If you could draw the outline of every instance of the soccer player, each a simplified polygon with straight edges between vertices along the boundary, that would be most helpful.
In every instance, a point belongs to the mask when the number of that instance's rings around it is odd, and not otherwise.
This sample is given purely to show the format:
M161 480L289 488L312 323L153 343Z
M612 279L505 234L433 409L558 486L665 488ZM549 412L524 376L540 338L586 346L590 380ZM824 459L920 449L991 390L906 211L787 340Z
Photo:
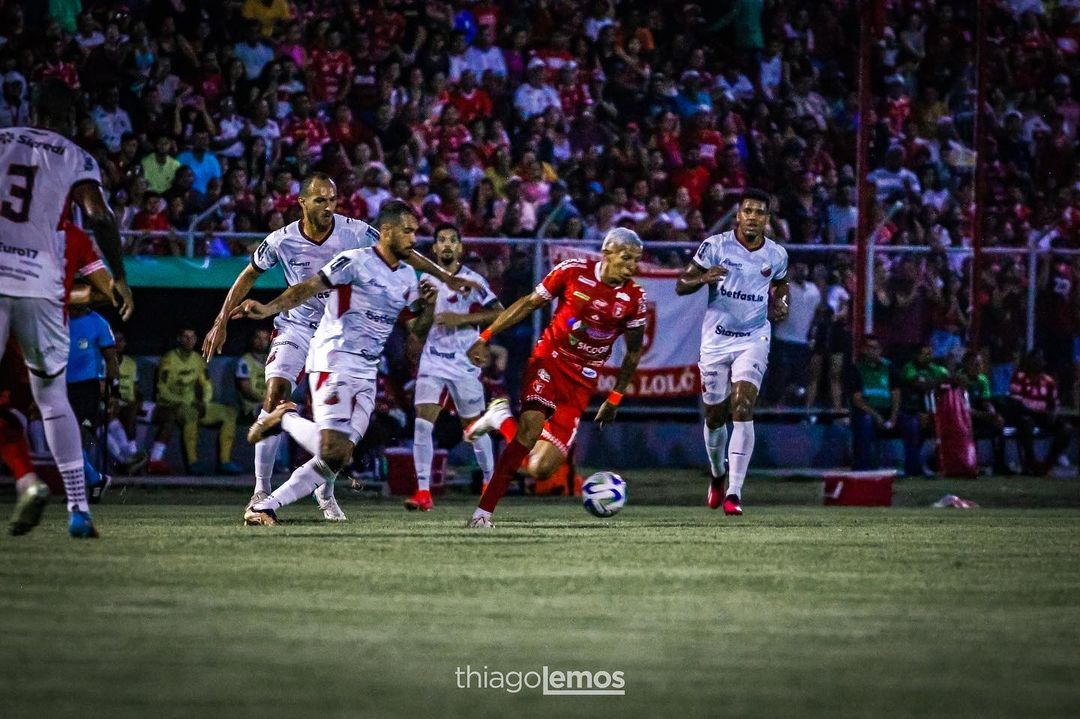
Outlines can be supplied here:
M24 354L34 400L40 408L47 442L64 483L69 513L69 534L76 538L98 537L87 502L80 432L66 394L66 370L69 340L64 311L65 242L62 227L73 203L79 207L113 272L110 299L129 314L133 299L125 281L120 239L115 219L102 193L99 168L93 158L64 136L74 132L74 93L57 79L44 79L34 91L33 110L37 127L17 127L0 130L0 275L0 348L11 332Z
M523 378L523 401L521 419L515 422L504 399L494 400L486 413L466 432L469 439L496 430L513 437L501 452L492 478L467 526L475 528L493 527L492 513L522 462L528 457L530 473L542 478L551 474L565 460L583 414L596 387L599 372L619 335L625 334L627 350L613 390L594 417L602 426L614 420L620 403L641 358L646 320L645 290L632 281L644 248L636 232L621 227L609 231L603 240L601 261L570 259L556 266L530 294L517 301L498 316L488 329L481 333L468 354L477 366L486 364L490 337L526 319L533 312L559 297L559 307L534 349Z
M321 321L312 339L306 365L312 396L314 422L300 418L292 402L283 402L272 413L252 426L248 441L259 442L270 433L283 429L314 456L268 497L249 506L243 518L248 525L277 525L276 511L330 483L348 463L357 440L365 434L376 400L377 370L386 341L406 306L415 314L408 322L409 330L423 340L432 324L436 289L428 283L419 284L414 269L403 262L413 254L419 220L409 205L398 200L383 204L378 216L380 235L374 248L348 250L335 256L312 277L292 287L266 305L249 299L232 312L235 318L263 319L297 306L321 292L330 292Z
M726 515L742 515L741 492L754 446L753 411L767 363L771 338L770 318L782 321L788 313L787 251L763 234L770 218L770 196L761 190L746 189L738 207L736 229L706 238L677 282L676 293L689 296L708 284L708 303L702 326L699 365L705 409L704 437L712 476L706 502L713 510L722 505ZM727 423L731 419L733 428L729 447ZM723 461L727 446L727 470ZM728 485L725 493L724 484L726 473Z
M262 273L281 263L288 285L294 286L312 278L332 258L343 251L371 247L378 241L379 229L359 220L335 214L338 197L336 185L328 175L315 172L302 182L298 200L303 218L270 234L257 248L248 267L241 272L229 292L203 344L203 357L208 359L219 353L226 339L226 327L230 317ZM275 328L265 369L267 387L260 418L265 418L279 404L290 397L303 371L311 340L331 291L324 288L300 305L281 313L275 320ZM269 496L274 465L280 439L276 436L271 436L255 447L255 489L248 506ZM467 284L448 275L432 262L414 251L404 261L417 269L436 276L458 290ZM341 522L345 517L333 496L333 484L326 484L317 497L326 519Z
M461 264L463 247L459 230L453 224L440 224L435 230L433 251L437 261L450 275L470 278L483 288L458 293L437 280L432 282L437 291L434 322L420 356L415 395L414 461L418 484L417 492L404 502L405 509L427 511L434 507L430 491L430 478L434 452L433 435L434 424L442 410L442 400L445 394L452 399L464 429L484 412L484 388L480 378L480 369L470 361L467 352L478 337L478 325L486 326L504 310L482 276ZM491 478L494 466L491 439L486 435L475 438L473 448L486 485Z

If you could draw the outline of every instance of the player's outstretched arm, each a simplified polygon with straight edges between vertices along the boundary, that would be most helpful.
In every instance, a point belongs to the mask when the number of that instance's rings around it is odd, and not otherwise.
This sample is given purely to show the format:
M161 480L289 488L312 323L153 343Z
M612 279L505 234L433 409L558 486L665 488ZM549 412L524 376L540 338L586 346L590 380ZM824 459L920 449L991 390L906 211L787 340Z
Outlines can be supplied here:
M462 291L468 289L483 291L482 285L475 281L462 278L450 274L441 267L414 249L409 256L404 259L405 263L422 272L434 276L455 291Z
M728 273L727 269L721 266L713 266L706 270L691 262L677 280L676 289L677 295L687 295L692 294L699 290L702 286L720 281Z
M101 185L95 182L81 182L72 189L72 199L82 210L86 225L93 231L97 244L110 268L113 276L110 298L115 297L122 317L130 317L134 309L133 295L127 284L122 254L122 244L116 219L103 194Z
M408 329L421 343L425 341L434 321L434 308L437 298L437 289L427 281L421 281L420 286L420 296L418 303L422 305L420 313L408 322Z
M493 322L505 309L502 304L496 301L489 308L475 312L465 313L443 312L435 316L435 323L450 327L456 327L464 325L473 325L484 327Z
M629 386L640 361L643 352L644 336L644 327L636 327L627 330L624 336L627 348L621 367L611 394L598 410L595 420L602 428L614 420L618 409L618 401Z
M534 291L528 295L516 301L508 308L501 312L488 328L484 331L470 349L468 355L471 361L478 366L485 366L488 356L488 342L492 336L519 323L529 316L536 310L545 305L550 301Z
M258 278L259 273L249 264L238 276L231 287L211 328L207 333L202 348L202 356L209 361L213 355L220 354L226 339L226 326L233 312L240 304L248 294Z
M292 286L272 301L266 304L260 303L254 300L246 300L232 311L229 319L239 319L244 318L257 320L269 318L279 313L296 307L317 294L333 287L321 272L300 283Z

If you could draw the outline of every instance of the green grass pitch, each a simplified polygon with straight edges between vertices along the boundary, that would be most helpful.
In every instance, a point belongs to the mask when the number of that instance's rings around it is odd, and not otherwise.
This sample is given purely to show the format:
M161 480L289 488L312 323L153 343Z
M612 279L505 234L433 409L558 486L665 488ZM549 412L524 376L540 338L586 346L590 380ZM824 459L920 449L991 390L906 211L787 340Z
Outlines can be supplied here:
M239 515L247 494L220 490L115 490L94 511L104 538L80 543L66 538L60 504L49 507L43 525L25 538L0 537L0 717L536 717L1080 716L1080 480L1015 480L898 482L893 509L825 508L817 505L818 483L749 479L743 518L727 518L702 506L704 483L698 472L626 472L631 504L612 520L592 519L575 501L508 498L500 507L494 532L464 529L474 498L446 498L429 514L406 514L396 501L362 499L338 490L351 522L336 526L319 521L313 502L286 508L282 528L241 527ZM493 673L570 670L624 672L626 696L545 696L540 689L460 689L456 670L468 666ZM982 502L974 511L929 509L929 502L948 491ZM0 512L10 511L11 493L0 496Z

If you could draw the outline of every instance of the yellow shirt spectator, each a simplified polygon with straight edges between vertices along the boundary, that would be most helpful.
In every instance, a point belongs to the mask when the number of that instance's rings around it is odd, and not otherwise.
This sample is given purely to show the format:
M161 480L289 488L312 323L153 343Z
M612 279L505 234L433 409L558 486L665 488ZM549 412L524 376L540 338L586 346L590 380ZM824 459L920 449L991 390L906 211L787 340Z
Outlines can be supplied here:
M163 355L159 367L157 390L157 398L159 402L184 405L194 405L197 400L195 390L196 384L203 384L202 402L210 403L212 388L207 372L206 363L197 352L188 352L184 357L179 349L173 349Z
M244 18L259 22L263 36L268 38L272 35L275 23L279 21L287 21L293 17L293 12L288 0L245 0L241 13Z

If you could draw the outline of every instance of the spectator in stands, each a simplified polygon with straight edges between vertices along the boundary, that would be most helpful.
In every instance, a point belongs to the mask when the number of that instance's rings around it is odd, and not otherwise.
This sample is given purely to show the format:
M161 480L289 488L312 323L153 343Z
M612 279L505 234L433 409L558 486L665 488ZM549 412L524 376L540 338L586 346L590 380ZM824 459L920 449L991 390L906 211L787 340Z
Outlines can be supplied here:
M108 428L108 438L110 455L117 461L121 470L129 475L145 467L148 457L147 453L139 449L137 441L137 420L142 406L141 397L138 387L138 373L136 361L127 352L126 336L120 331L114 331L115 350L118 361L118 376L117 389L110 410L110 420Z
M527 65L526 82L519 87L514 96L514 106L518 112L520 119L527 120L535 116L543 114L548 107L562 108L558 92L551 86L544 82L545 62L538 58L532 58Z
M30 103L27 93L27 84L25 79L18 71L12 70L2 74L2 93L0 93L0 128L16 126L30 126Z
M958 385L967 391L973 430L975 439L989 439L992 445L993 455L993 474L1001 476L1012 474L1005 460L1005 446L1003 432L1006 421L992 400L989 377L985 373L982 355L974 351L968 351L964 354L955 378Z
M873 335L865 337L859 358L849 373L849 391L852 398L851 407L851 424L853 455L853 470L874 470L876 463L873 458L873 442L884 436L894 436L898 432L904 437L906 445L910 437L918 438L918 418L914 415L900 413L901 394L899 374L888 360L883 357L881 344Z
M178 346L163 355L158 369L157 390L157 401L182 428L182 444L189 472L198 475L210 474L215 469L211 463L198 460L198 427L221 428L218 439L219 453L218 472L236 476L244 471L231 460L236 430L236 409L213 401L213 387L208 374L206 363L196 350L198 336L193 328L183 326L178 335ZM161 459L152 455L151 461Z
M111 85L102 92L100 104L94 107L92 114L99 136L110 153L119 152L121 140L124 134L133 132L133 128L130 117L126 111L119 106L120 92L118 87Z
M209 151L210 141L210 133L204 129L199 129L193 135L193 149L181 153L176 159L179 165L189 167L194 174L194 181L192 187L198 192L205 195L210 181L216 179L220 180L223 174L221 166L216 156Z
M904 432L905 474L910 477L921 477L924 473L921 455L922 439L933 432L932 417L927 408L927 395L939 386L950 381L950 374L946 368L933 362L931 347L927 345L920 347L915 357L903 367L900 377L902 396L901 411L904 416L901 421Z
M253 332L249 344L249 351L240 357L237 363L235 373L235 383L240 400L241 420L249 424L258 418L259 412L266 395L267 386L265 372L271 336L269 330L259 328Z
M1027 353L1010 383L1006 415L1010 424L1016 428L1021 451L1022 473L1043 477L1062 458L1069 443L1071 431L1067 420L1059 414L1057 383L1045 370L1045 360L1041 350L1036 349ZM1048 436L1051 442L1048 454L1043 461L1037 460L1034 443L1034 433L1036 429Z
M774 337L769 366L770 378L763 386L768 388L770 402L778 403L788 399L805 397L808 376L807 372L811 354L810 343L813 324L821 299L820 291L809 278L809 268L805 262L795 262L791 265L789 288L789 314L782 322L774 324Z

